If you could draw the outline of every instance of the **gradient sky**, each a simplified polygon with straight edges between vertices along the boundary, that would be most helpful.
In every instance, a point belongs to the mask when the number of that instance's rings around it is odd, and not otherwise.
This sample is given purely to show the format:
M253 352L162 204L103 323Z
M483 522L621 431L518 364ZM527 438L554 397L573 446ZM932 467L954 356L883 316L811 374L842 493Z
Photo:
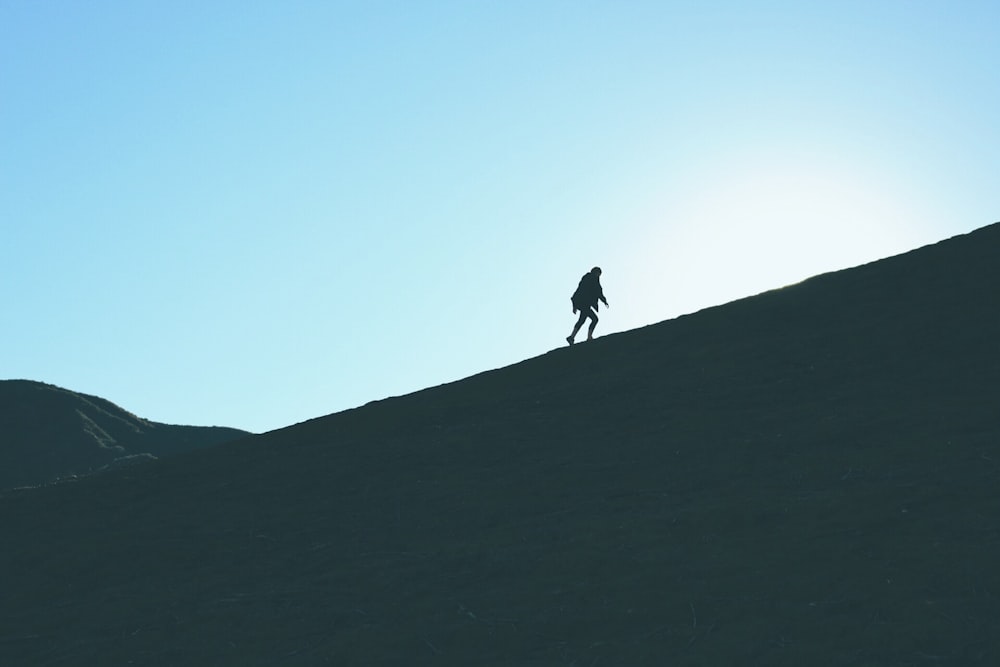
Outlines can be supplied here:
M608 0L376 1L0 0L0 200L3 325L0 377L31 379L101 396L153 421L267 430L521 361L562 345L573 323L569 297L582 273L599 264L611 309L603 310L598 335L627 330L948 238L1000 220L1000 2L988 1L689 2Z

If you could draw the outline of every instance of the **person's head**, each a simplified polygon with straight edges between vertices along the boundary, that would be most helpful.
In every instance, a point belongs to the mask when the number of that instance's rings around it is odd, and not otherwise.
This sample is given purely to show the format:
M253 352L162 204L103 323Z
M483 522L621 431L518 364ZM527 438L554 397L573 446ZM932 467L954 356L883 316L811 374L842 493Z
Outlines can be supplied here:
M591 273L598 277L601 275L602 271L600 267L596 267L592 268Z

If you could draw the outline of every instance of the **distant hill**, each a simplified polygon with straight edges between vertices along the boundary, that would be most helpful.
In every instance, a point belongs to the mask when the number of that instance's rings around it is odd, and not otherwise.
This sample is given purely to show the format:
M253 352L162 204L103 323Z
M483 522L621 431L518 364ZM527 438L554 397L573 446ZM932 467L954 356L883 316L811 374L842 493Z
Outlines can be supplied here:
M106 467L165 456L221 443L250 435L232 428L165 425L142 419L104 399L74 392L51 385L25 380L0 380L0 488L41 484L62 477L91 473Z
M0 664L52 666L94 664L253 666L275 665L680 666L1000 665L1000 328L1000 226L995 225L918 250L640 329L554 350L532 360L218 447L182 453L157 463L54 486L0 493L0 571L6 575L0 602Z

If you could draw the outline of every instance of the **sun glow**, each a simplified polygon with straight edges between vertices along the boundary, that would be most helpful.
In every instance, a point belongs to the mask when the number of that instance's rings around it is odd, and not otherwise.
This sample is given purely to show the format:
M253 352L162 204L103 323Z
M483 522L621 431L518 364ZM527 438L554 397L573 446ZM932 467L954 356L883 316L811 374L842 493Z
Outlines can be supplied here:
M648 323L794 283L821 273L850 267L916 248L929 240L926 222L916 215L910 203L885 181L867 172L850 170L815 160L757 160L731 162L728 168L690 178L693 185L665 207L649 223L650 230L624 276L634 317Z

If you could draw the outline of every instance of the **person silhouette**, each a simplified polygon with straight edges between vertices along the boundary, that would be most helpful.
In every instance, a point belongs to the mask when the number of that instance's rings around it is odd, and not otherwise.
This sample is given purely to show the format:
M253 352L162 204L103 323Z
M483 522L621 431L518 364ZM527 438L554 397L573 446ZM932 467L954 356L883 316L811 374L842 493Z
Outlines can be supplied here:
M582 277L576 290L571 298L574 314L579 311L580 315L570 335L566 339L569 344L574 345L575 337L585 321L589 318L591 322L589 327L587 341L592 340L594 331L598 322L597 312L600 300L609 308L609 304L603 293L603 289L600 283L600 278L602 271L599 267L595 267Z

